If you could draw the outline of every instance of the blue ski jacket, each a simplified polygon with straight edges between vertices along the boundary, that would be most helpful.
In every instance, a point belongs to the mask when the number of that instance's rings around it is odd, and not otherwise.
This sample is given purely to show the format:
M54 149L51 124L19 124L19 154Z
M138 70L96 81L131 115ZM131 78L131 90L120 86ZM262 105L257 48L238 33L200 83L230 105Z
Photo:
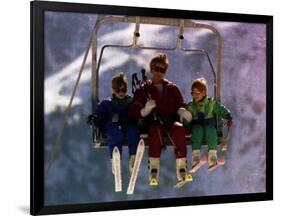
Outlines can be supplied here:
M135 123L136 125L136 121L129 118L128 115L128 108L130 104L132 101L132 97L128 95L123 99L119 99L113 95L112 96L112 97L102 101L97 107L95 118L95 125L96 127L106 129L112 123L118 123L120 126L124 126L131 123Z

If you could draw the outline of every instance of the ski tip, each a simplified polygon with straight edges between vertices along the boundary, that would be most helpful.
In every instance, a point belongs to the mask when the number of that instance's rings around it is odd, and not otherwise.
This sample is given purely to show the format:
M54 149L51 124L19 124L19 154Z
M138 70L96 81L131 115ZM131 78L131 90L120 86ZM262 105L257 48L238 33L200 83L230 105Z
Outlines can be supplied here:
M186 183L187 185L187 181L179 181L174 187L176 188L180 188L184 186Z
M113 150L114 153L115 151L115 153L119 152L119 150L117 146L115 146Z
M219 160L217 164L213 166L208 168L208 171L211 172L215 170L219 167L224 165L225 163L224 159L222 162L220 159L220 162Z
M140 139L139 145L143 145L144 147L145 144L143 139Z
M192 182L193 180L193 178L191 174L187 174L184 180L179 181L174 187L176 188L180 188L187 184L188 182Z
M175 188L179 188L183 187L186 183L185 181L181 181L177 183L174 187Z
M202 159L201 159L199 163L191 168L188 172L190 174L194 174L196 172L203 166L207 163L207 158L206 160Z
M134 194L133 191L127 191L127 195L131 195Z
M208 167L208 172L212 172L213 171L217 168L215 167L210 167L209 169Z

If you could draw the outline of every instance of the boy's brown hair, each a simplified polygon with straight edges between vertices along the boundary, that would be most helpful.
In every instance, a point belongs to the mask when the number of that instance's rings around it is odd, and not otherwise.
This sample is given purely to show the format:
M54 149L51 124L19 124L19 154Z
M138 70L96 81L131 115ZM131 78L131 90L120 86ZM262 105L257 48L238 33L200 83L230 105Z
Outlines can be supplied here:
M192 92L195 88L197 89L201 92L205 91L206 95L208 90L208 85L206 79L202 77L200 78L198 78L194 80L192 84L191 90Z
M123 85L127 90L128 82L128 81L124 73L122 72L119 73L112 78L112 88L116 90L121 88Z
M151 59L150 64L150 68L152 71L155 67L157 63L161 63L161 64L165 65L166 70L168 69L169 63L167 55L163 53L159 53L157 54Z

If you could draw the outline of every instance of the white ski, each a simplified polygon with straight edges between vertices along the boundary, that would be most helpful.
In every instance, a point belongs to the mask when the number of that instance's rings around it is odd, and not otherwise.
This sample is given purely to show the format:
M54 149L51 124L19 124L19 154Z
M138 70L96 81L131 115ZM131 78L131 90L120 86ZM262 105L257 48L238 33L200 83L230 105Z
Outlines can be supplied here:
M201 167L207 163L207 158L206 157L202 157L199 163L196 165L190 170L189 171L190 174L193 174L198 171Z
M120 153L118 149L118 147L114 147L112 155L113 165L115 181L115 192L119 192L122 191L122 185L121 170Z
M193 180L193 178L191 174L185 174L185 175L182 180L178 181L174 187L176 188L180 188L187 184L188 182L192 182Z
M127 190L127 194L133 194L139 170L140 166L143 156L145 149L145 144L143 139L140 139L137 149L136 156L134 164L131 175L129 183Z
M208 171L211 172L215 170L219 167L224 165L225 163L225 162L224 158L221 158L217 163L217 164L212 167L208 168Z

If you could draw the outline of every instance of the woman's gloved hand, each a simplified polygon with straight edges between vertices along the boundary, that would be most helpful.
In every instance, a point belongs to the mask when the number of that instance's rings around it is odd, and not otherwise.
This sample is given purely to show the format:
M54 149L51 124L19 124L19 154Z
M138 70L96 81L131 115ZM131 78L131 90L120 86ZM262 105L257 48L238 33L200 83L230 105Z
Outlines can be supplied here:
M192 114L184 108L182 107L180 108L179 108L177 112L180 118L180 122L183 122L185 120L190 123L192 120Z
M155 109L156 105L156 104L155 100L151 99L148 99L145 105L141 110L141 116L144 117L145 117L150 114L154 107Z

